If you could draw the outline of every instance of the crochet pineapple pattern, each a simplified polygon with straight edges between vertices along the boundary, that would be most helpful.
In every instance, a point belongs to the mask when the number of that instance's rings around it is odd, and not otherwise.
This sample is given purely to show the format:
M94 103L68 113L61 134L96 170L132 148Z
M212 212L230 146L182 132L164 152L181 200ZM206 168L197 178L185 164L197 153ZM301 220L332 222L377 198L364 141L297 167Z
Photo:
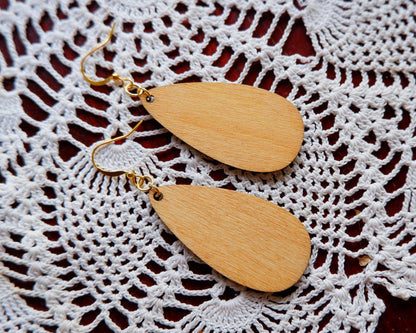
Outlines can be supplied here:
M415 148L416 44L416 6L410 1L346 1L295 0L291 1L209 0L74 1L2 0L0 4L0 331L10 332L373 332L386 306L373 289L383 285L392 295L405 299L416 296ZM241 287L212 270L177 240L154 212L147 197L130 186L126 177L112 178L100 174L91 163L91 152L96 142L127 133L138 120L144 121L140 129L122 144L109 146L97 152L97 161L107 169L139 168L157 179L158 185L187 184L227 188L261 197L291 212L305 225L311 237L312 253L307 271L294 287L278 294L262 293ZM112 22L117 22L114 42L87 59L87 73L102 76L117 72L149 88L183 82L232 82L260 87L284 96L300 110L306 128L301 152L287 168L273 173L250 173L215 162L183 143L150 117L138 100L130 97L115 83L100 87L89 86L80 73L80 58L108 35Z

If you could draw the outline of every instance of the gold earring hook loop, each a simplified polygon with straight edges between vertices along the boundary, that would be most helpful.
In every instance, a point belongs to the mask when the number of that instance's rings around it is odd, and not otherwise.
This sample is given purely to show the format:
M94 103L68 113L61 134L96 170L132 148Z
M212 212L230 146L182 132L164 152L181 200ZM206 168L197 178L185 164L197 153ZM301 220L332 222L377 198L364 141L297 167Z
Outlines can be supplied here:
M106 39L101 43L90 51L82 58L81 63L81 72L85 80L92 85L99 86L105 85L106 84L112 80L113 80L113 75L108 76L107 78L99 81L95 81L91 79L86 75L85 70L85 62L88 56L89 56L96 51L101 48L105 46L111 39L113 35L116 23L113 23L110 33Z
M132 97L139 97L144 93L149 101L152 97L149 91L138 84L133 82L133 80L126 78L122 78L119 74L115 73L102 80L97 81L93 80L86 75L85 70L85 62L87 57L99 49L105 46L111 39L114 33L114 30L116 23L113 23L111 30L107 38L101 43L90 51L82 58L80 66L81 72L84 78L89 84L97 86L102 86L112 81L116 81L121 82L123 88L128 95Z
M105 141L97 145L93 150L91 154L91 159L94 166L97 170L106 175L109 176L113 177L131 173L133 171L126 171L122 170L114 171L109 171L102 168L97 165L95 161L95 156L96 152L100 147L125 139L133 133L142 124L143 120L142 120L136 124L131 131L124 135Z
M125 174L127 177L138 190L146 193L153 190L154 196L160 201L163 196L159 189L155 186L154 179L151 175L145 175L137 174L133 171L118 170L114 171L106 170L97 165L95 161L95 154L100 147L125 139L129 136L142 124L143 120L135 125L131 131L124 135L100 143L92 150L91 157L92 163L97 170L105 175L113 177L120 176ZM84 56L81 61L81 72L85 80L92 85L99 86L105 85L112 80L121 82L123 88L127 94L133 97L139 97L144 93L149 102L153 102L153 97L148 90L128 78L121 78L119 74L115 73L100 81L91 80L85 73L85 62L87 57L99 49L105 46L111 39L114 33L115 23L112 26L109 36L101 43Z
M143 175L137 174L133 171L128 171L122 170L112 171L106 170L98 166L95 161L95 156L96 152L100 147L125 139L129 136L142 124L143 120L135 125L131 131L124 135L103 142L97 145L93 150L91 154L91 159L94 166L97 170L105 175L113 177L118 176L125 174L127 177L138 190L146 193L153 190L157 198L161 199L162 195L158 188L155 185L154 178L150 175Z

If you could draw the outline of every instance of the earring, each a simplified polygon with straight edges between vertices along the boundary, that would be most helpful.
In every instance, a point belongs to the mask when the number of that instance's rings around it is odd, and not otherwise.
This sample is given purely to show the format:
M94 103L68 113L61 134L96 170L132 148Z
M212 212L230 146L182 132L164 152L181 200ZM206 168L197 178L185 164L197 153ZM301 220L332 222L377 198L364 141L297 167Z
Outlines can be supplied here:
M108 171L95 164L95 155L97 150L108 144L125 139L139 127L142 122L141 120L130 132L125 135L100 143L92 151L92 164L102 173L109 176L120 176L124 174L139 191L149 194L150 201L157 214L173 233L199 258L223 275L240 284L259 291L275 292L287 289L299 280L308 264L311 248L310 237L302 223L292 214L280 207L266 200L247 194L225 189L186 185L175 185L156 187L153 176L138 174L130 170Z
M126 93L133 97L139 97L146 110L161 124L179 138L201 152L214 159L240 169L258 172L269 172L279 170L285 167L295 158L299 151L303 140L304 125L300 114L294 105L283 97L263 89L240 84L198 82L200 83L185 83L162 86L148 90L128 78L121 78L119 74L115 73L100 81L94 81L85 74L85 62L87 57L108 43L113 35L115 25L114 23L107 39L85 55L81 62L81 71L86 81L93 85L105 85L111 81L120 82Z

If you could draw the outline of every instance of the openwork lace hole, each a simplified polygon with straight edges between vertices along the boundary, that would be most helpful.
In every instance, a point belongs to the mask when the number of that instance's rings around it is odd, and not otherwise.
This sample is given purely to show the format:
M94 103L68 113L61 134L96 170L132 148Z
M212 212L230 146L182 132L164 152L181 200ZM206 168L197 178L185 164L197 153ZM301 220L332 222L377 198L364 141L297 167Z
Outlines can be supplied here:
M155 99L153 95L148 96L146 97L146 101L149 103L152 103L154 100Z

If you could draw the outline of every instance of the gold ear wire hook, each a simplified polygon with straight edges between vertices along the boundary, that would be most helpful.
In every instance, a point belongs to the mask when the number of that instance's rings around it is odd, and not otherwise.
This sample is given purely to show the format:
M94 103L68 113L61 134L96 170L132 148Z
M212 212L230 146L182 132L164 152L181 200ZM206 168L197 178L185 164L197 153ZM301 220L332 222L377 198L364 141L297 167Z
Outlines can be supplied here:
M85 64L86 58L99 49L105 46L111 39L113 35L115 26L116 23L113 23L109 36L101 43L90 51L82 58L80 66L81 68L81 72L85 80L92 85L99 86L105 85L112 80L121 82L123 88L127 94L133 97L138 97L144 93L150 103L152 96L149 91L138 84L133 82L133 80L126 78L122 78L119 74L115 73L102 80L98 81L93 80L86 75L85 70Z
M105 85L106 84L112 80L113 80L113 75L108 76L106 79L99 81L95 81L91 79L86 75L85 70L85 64L86 58L99 49L105 46L111 39L113 35L115 26L116 23L113 23L109 36L101 43L90 51L82 58L81 63L81 72L85 80L92 85L99 86Z
M138 127L142 124L143 120L139 122L138 122L131 131L126 134L103 142L97 145L93 150L91 154L91 159L94 166L97 170L106 175L114 177L115 176L119 176L124 174L128 174L132 171L125 171L121 170L117 171L109 171L102 168L97 165L95 161L95 155L97 150L101 147L105 145L113 143L124 139L131 135Z
M103 142L97 145L93 150L91 155L91 159L94 166L97 170L106 175L111 177L120 176L125 174L127 177L139 191L147 193L153 189L154 191L155 198L161 199L162 195L158 188L155 186L154 179L151 175L143 175L137 174L133 171L123 171L125 170L112 171L106 170L98 166L95 161L95 154L98 149L103 146L121 140L125 139L129 136L141 125L143 121L139 121L134 127L131 131L124 135Z

